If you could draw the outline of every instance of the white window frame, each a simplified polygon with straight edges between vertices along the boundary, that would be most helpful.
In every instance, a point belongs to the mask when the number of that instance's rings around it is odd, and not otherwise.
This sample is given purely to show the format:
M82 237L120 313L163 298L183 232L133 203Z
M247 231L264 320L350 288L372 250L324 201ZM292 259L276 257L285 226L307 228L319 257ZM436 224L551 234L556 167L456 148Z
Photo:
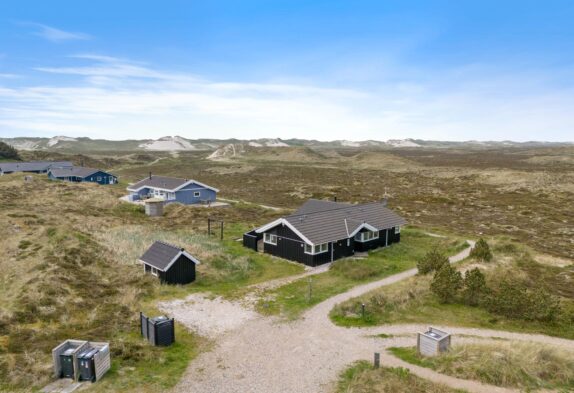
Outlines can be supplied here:
M379 231L373 232L375 231L369 231L365 232L360 232L355 235L355 241L362 243L368 242L379 238Z
M98 176L97 179L98 183L99 182L102 180L101 176Z
M265 243L273 245L277 245L277 235L268 233L264 233L264 243Z
M396 234L400 234L401 227L400 226L396 226L394 232Z
M194 191L193 196L196 197L200 197L201 195L200 191Z
M312 255L316 255L328 252L329 249L328 242L326 243L319 244L315 245L312 245L305 243L304 248L304 252L307 254Z
M152 275L158 277L159 274L158 273L159 270L156 268L152 266L150 266L151 270L152 271L150 271Z

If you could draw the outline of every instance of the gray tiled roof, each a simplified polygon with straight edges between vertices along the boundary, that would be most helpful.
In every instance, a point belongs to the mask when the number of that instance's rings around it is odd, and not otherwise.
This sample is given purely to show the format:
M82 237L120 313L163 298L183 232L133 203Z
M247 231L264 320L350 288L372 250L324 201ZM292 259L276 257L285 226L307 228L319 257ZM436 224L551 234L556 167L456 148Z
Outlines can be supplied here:
M50 172L53 176L58 177L65 177L72 176L84 178L93 174L100 171L99 169L90 168L86 167L73 167L69 168L61 168L51 169Z
M71 167L74 165L68 161L33 161L31 162L22 162L4 163L0 163L0 170L3 172L25 172L46 171L51 168Z
M186 179L153 175L142 180L128 187L128 190L136 190L142 187L147 187L160 188L170 190L176 189L184 184L190 180Z
M150 247L142 256L140 260L146 263L163 271L169 264L183 249L170 244L165 243L160 241L155 241Z
M406 220L401 217L388 208L382 202L375 202L364 204L353 205L330 202L326 203L320 203L323 201L308 201L312 203L302 210L307 213L300 214L295 214L285 217L286 220L311 242L315 244L335 241L348 238L351 233L364 223L368 224L380 230L386 229L406 224Z
M306 214L335 209L344 207L353 206L346 203L342 203L330 201L314 199L309 199L293 213L293 215Z

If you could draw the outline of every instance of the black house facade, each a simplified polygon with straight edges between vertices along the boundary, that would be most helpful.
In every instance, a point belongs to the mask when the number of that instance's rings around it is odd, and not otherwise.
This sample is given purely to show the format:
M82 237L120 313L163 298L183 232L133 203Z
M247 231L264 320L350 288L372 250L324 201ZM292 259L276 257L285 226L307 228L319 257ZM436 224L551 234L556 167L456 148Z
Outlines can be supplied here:
M152 245L142 256L139 260L144 266L145 273L155 276L163 283L176 284L187 284L193 282L196 277L196 264L200 263L198 260L188 253L182 248L159 241L155 241Z
M308 201L293 214L276 220L253 231L244 234L243 240L244 246L280 257L302 263L309 266L316 266L345 257L351 256L356 252L362 252L381 247L385 247L400 241L400 227L406 224L405 220L391 210L382 202L377 202L355 205L313 199Z

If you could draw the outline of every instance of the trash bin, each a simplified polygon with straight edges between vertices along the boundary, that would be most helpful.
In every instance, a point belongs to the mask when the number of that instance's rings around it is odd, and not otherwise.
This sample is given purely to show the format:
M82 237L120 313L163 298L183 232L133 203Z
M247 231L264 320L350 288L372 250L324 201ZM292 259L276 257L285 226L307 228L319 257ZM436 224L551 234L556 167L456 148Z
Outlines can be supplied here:
M75 351L75 348L70 348L61 353L60 356L61 373L60 377L65 378L74 378L74 364L73 355Z
M98 352L98 349L88 348L80 353L78 356L79 372L79 381L89 381L94 382L96 378L95 369L94 359L94 355Z

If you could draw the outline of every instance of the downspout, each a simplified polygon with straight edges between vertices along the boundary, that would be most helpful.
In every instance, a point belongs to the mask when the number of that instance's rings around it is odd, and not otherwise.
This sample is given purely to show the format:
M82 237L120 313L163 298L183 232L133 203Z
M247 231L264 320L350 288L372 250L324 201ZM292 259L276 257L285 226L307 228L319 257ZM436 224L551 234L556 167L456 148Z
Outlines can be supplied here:
M334 260L334 244L332 241L331 246L331 262L335 261Z
M385 232L385 247L389 246L388 245L388 230L390 229L386 229Z

